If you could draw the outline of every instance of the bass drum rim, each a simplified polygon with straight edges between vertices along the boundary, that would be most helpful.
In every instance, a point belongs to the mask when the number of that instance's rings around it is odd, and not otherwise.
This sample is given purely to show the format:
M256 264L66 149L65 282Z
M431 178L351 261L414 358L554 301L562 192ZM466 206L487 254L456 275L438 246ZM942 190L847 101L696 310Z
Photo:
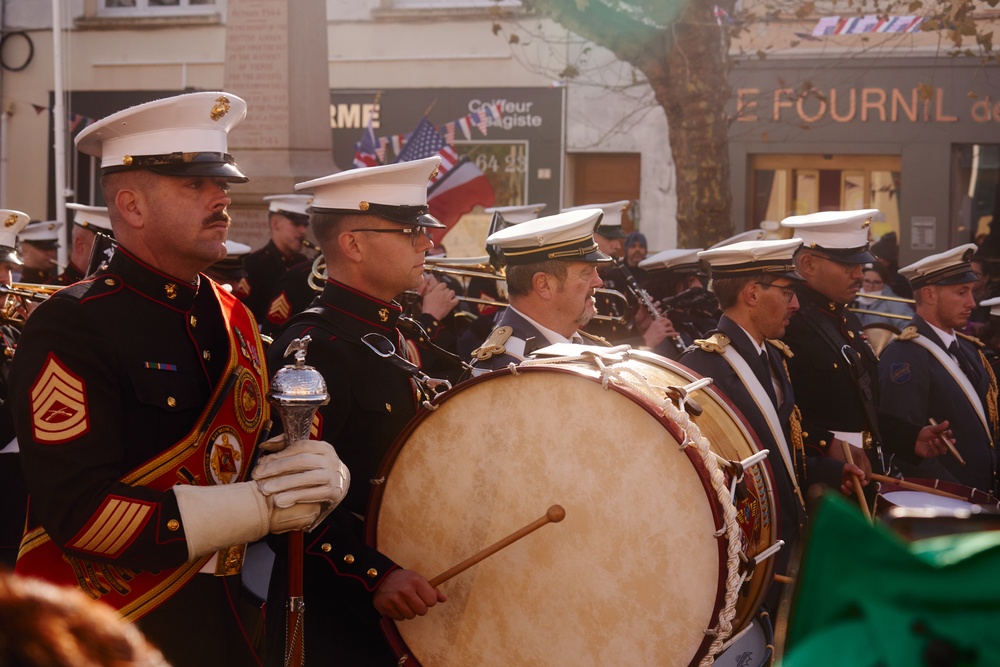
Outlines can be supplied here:
M424 422L434 414L434 410L423 410L409 422L392 444L379 468L367 508L364 537L366 544L378 548L379 514L384 498L387 479L407 443ZM581 365L553 365L519 367L514 373L509 369L503 369L469 379L434 400L433 408L439 407L471 387L500 377L526 373L553 372L581 377L595 383L592 369ZM709 472L694 447L688 447L683 449L701 481L711 516L717 530L725 523L717 500L713 495ZM608 387L627 398L651 416L667 431L675 442L682 443L686 434L676 423L655 411L653 405L639 396L610 383ZM395 622L383 617L382 627L391 647L398 657L406 657L408 664L420 665L419 658L407 645ZM699 390L709 393L741 427L751 446L761 451L760 443L742 415L725 395L710 386ZM716 543L721 571L712 607L711 621L714 628L726 595L725 568L727 539L717 539ZM633 351L630 356L644 363L660 366L692 381L701 378L696 373L679 364L650 353L638 354ZM712 635L705 635L690 663L695 664L706 656L713 639ZM756 613L757 609L750 609L745 619L733 618L734 632L742 628ZM757 577L773 572L773 559L769 559L757 567ZM772 486L766 489L771 510L776 513ZM765 458L761 463L769 475L773 476L769 461ZM762 591L758 597L761 602L764 596ZM436 573L422 573L429 577ZM777 515L771 519L777 524Z

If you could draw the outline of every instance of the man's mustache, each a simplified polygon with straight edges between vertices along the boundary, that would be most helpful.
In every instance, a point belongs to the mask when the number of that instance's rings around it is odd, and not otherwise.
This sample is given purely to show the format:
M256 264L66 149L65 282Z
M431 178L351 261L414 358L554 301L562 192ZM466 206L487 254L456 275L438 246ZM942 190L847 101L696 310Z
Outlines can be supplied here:
M223 222L227 224L227 226L231 224L231 218L227 212L223 211L219 211L212 214L203 221L203 226L209 226L217 222Z

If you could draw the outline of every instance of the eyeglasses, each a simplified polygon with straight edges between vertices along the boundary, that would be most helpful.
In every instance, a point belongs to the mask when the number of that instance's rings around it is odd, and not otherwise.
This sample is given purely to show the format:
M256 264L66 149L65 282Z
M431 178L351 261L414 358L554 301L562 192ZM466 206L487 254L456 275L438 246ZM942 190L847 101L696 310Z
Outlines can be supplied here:
M778 286L772 283L767 283L756 281L754 283L761 286L765 289L772 287L781 291L785 299L786 303L790 303L791 301L796 295L795 291L789 286Z
M424 237L428 239L431 238L425 227L416 226L409 228L390 229L380 228L362 228L349 230L353 233L360 232L385 233L409 235L412 247L416 247L418 240Z

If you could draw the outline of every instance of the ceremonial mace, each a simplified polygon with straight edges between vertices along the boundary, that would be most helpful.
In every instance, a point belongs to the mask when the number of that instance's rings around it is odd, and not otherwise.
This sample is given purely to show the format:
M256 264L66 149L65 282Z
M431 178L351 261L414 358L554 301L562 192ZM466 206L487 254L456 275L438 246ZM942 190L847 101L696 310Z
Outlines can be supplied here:
M307 335L290 343L283 356L295 355L293 365L286 365L275 374L269 394L269 399L278 411L283 426L285 447L297 441L309 438L312 421L317 409L330 401L326 385L322 376L315 368L305 365L306 350L311 338ZM289 572L286 632L285 666L302 667L304 660L304 610L303 585L303 559L304 531L293 531L289 536L288 548Z

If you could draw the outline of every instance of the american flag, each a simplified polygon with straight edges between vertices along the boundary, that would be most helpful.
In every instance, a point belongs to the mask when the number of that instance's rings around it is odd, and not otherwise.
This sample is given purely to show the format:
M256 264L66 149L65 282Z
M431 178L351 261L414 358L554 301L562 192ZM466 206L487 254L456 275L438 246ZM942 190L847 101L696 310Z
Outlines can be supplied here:
M371 167L379 165L380 161L377 155L379 147L374 134L371 119L369 116L368 123L359 142L356 146L356 153L353 161L354 167Z
M430 182L435 183L439 181L459 162L459 157L456 152L444 139L434 126L424 116L408 138L402 150L399 154L396 162L405 162L439 155L442 161L437 174Z

